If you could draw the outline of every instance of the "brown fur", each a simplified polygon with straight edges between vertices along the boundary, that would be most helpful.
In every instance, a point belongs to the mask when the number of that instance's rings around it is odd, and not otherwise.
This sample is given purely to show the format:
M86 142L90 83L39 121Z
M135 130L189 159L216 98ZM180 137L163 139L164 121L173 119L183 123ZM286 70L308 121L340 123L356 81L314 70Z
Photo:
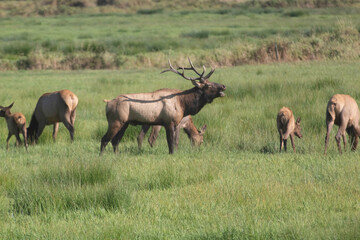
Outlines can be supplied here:
M38 101L34 111L32 117L30 124L28 128L28 135L31 139L31 140L36 142L40 136L45 126L48 125L53 124L53 140L55 141L59 126L59 122L63 122L63 123L68 130L70 134L71 141L73 141L74 133L74 124L76 116L76 108L78 103L78 99L75 94L68 90L55 91L57 92L46 93L41 96Z
M26 149L26 151L28 146L27 139L26 119L24 115L21 113L17 113L11 114L10 110L14 103L13 103L7 107L4 107L0 106L0 117L4 117L7 123L8 131L7 144L6 149L8 150L9 145L9 141L12 135L15 135L16 139L16 145L18 146L21 142L20 135L19 137L20 132L23 135L24 139L24 144Z
M161 89L153 92L147 93L124 94L119 96L111 101L105 100L107 102L106 109L106 115L108 123L108 130L101 140L100 155L110 140L111 141L115 152L121 139L129 124L154 125L161 125L165 127L166 131L168 145L170 154L174 153L175 141L177 137L176 128L184 117L188 115L196 115L207 103L211 103L215 98L225 96L223 92L226 88L224 85L208 81L208 79L214 71L213 69L205 78L202 73L200 82L191 81L196 86L191 89L183 91L172 89Z
M188 115L182 119L179 125L177 126L176 131L177 138L176 139L175 146L177 149L178 145L179 133L180 129L184 129L185 132L188 136L193 146L200 146L203 142L203 134L205 133L206 129L206 124L202 126L203 127L199 130L196 128L190 115ZM153 147L155 143L160 131L162 126L160 125L155 125L151 126L152 130L150 135L148 139L148 141L151 147ZM141 149L142 145L142 141L150 127L150 125L143 125L137 139L139 149Z
M294 142L294 136L296 136L300 138L302 138L300 123L301 119L300 116L295 123L295 119L293 113L289 108L285 107L281 108L277 116L277 127L280 137L280 153L283 145L286 153L287 149L287 140L290 135L290 138L293 149L293 151L296 152L296 150Z
M341 153L341 145L340 143L342 137L343 141L345 150L346 144L346 140L345 131L349 134L351 142L351 149L356 150L358 143L358 139L360 135L360 129L359 125L360 115L358 106L355 100L351 96L342 94L336 94L332 96L328 102L326 112L326 119L327 131L325 139L325 147L324 154L326 154L329 137L333 124L340 126L335 137L337 144L339 152Z

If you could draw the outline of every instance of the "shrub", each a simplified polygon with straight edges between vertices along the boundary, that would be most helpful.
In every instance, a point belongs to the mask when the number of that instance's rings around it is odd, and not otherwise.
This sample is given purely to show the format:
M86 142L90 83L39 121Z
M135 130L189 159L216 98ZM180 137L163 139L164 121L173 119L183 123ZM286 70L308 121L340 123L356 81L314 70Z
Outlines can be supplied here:
M163 9L161 8L159 9L141 9L137 11L137 14L151 15L152 14L162 13L163 11Z
M210 34L210 32L206 30L201 30L203 31L195 31L184 33L181 34L181 37L186 37L202 39L208 38Z
M24 42L16 42L8 44L3 47L3 53L15 55L26 56L32 51L33 47L31 44Z
M288 17L297 17L308 16L309 14L308 12L301 10L292 10L294 11L285 12L283 15L283 16Z
M97 5L100 6L110 5L114 5L115 1L116 0L97 0Z
M26 70L31 68L31 61L27 58L24 58L20 59L16 61L16 65L17 69L22 70Z

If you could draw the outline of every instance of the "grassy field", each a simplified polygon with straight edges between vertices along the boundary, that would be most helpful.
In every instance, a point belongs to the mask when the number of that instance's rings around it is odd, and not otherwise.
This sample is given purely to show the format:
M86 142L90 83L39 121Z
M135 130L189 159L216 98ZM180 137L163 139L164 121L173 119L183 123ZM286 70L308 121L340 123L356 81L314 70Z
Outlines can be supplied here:
M279 61L286 62L310 60L337 59L358 59L360 54L360 8L299 9L250 8L233 7L235 8L217 8L210 10L193 10L126 13L82 14L69 16L37 17L16 17L0 18L1 29L0 38L0 70L33 69L56 69L67 70L90 69L129 69L149 67L164 67L164 63L170 57L184 63L189 55L196 61L203 64L211 62L215 66L236 66L249 63L265 63ZM275 45L277 45L278 57L276 57Z
M169 88L188 89L192 85L171 73L159 75L160 69L83 71L10 71L1 73L0 105L7 105L15 101L13 112L19 111L25 114L28 123L38 98L42 93L67 88L77 94L79 98L74 143L70 143L69 135L64 126L60 126L57 143L53 143L51 137L52 128L47 126L37 146L30 146L28 154L23 147L15 148L13 138L9 151L4 148L7 133L5 121L0 118L0 239L357 239L360 235L360 171L359 152L350 152L348 148L343 155L338 155L334 138L337 128L333 129L328 155L323 157L325 130L325 110L328 99L335 93L346 93L359 100L358 82L359 60L349 61L332 61L285 64L252 65L217 69L211 80L227 85L226 97L215 100L194 117L195 124L199 127L205 122L208 126L201 149L192 148L185 134L181 133L179 149L173 156L168 155L164 131L161 132L156 147L150 148L146 143L141 151L137 149L136 137L141 128L137 126L129 127L119 147L120 154L114 155L109 145L103 156L99 157L100 140L107 127L102 99L115 97L121 93L143 92L165 87ZM282 106L289 106L296 116L302 116L303 139L295 139L297 153L278 153L278 134L276 128L276 114Z

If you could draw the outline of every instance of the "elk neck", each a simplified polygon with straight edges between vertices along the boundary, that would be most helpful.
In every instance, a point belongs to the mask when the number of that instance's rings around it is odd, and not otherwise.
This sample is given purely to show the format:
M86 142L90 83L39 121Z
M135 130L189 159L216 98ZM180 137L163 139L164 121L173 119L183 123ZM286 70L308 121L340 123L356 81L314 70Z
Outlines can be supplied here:
M187 135L189 139L193 139L195 135L198 135L199 133L195 126L192 124L186 124L185 128L184 126L184 131Z
M208 102L208 100L203 90L199 88L195 87L193 88L185 91L179 96L180 98L180 103L183 109L184 115L184 117L188 115L194 115L198 113Z
M35 112L34 112L31 119L29 126L27 129L28 133L28 135L30 135L36 131L37 131L38 127L38 122L35 116Z

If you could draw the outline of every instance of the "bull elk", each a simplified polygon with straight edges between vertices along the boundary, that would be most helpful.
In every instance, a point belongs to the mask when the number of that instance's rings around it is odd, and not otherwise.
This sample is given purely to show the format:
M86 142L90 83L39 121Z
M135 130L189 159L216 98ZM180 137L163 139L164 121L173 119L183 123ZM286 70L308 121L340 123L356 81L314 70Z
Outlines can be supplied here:
M177 126L176 131L176 138L175 147L177 148L179 141L179 133L180 129L184 129L185 132L190 140L192 145L195 146L200 146L203 142L203 135L205 132L207 127L206 124L202 126L203 127L199 130L196 128L190 114L182 119L179 125ZM161 129L161 125L154 125L153 127L152 125L152 130L150 135L148 139L148 141L151 147L153 147ZM139 149L141 149L143 140L146 134L150 127L150 125L143 125L141 129L140 133L137 139Z
M36 142L42 133L46 125L53 124L53 139L55 142L58 131L59 122L62 122L68 130L70 134L71 141L73 141L74 135L74 124L76 116L76 108L78 103L78 99L75 94L68 90L59 91L48 93L43 94L39 99L37 103L31 119L30 124L28 128L28 136L32 142L34 141Z
M289 108L285 107L281 108L277 116L277 127L280 137L280 153L283 146L286 153L287 149L287 140L290 135L290 138L293 149L293 151L296 152L296 150L294 142L294 136L296 136L300 138L302 138L301 129L300 123L301 119L299 116L295 122L295 119L293 113Z
M173 89L161 89L153 92L147 93L123 94L112 100L104 100L106 103L106 115L108 123L108 129L101 140L100 153L101 154L110 140L112 144L115 153L120 142L129 124L136 125L136 124L147 125L160 125L165 127L169 153L173 155L176 137L176 128L185 116L197 114L207 103L211 103L216 98L225 96L224 92L226 88L224 85L218 83L210 82L209 79L216 69L213 69L205 76L206 69L204 65L202 73L198 72L193 65L189 58L190 68L179 67L177 70L172 66L169 59L170 68L161 72L162 73L169 71L181 76L185 79L191 81L195 87L184 91ZM185 70L192 70L199 76L194 78L185 76Z
M9 141L12 135L15 135L16 139L16 145L18 146L21 142L20 135L19 137L20 132L23 135L25 148L27 150L28 143L27 142L27 137L26 120L25 116L21 113L11 113L10 110L13 106L14 102L13 103L8 106L9 107L4 107L0 106L0 117L4 117L6 121L8 129L8 135L7 140L6 138L7 144L6 149L8 150L9 145Z
M326 155L329 138L330 133L332 128L334 124L339 126L338 132L335 137L340 155L342 153L341 148L341 139L342 137L345 150L346 145L346 141L345 130L350 137L351 145L351 150L356 150L358 143L358 139L360 135L360 130L359 123L360 115L358 106L355 100L351 96L342 94L334 94L328 102L326 112L326 119L327 131L325 139L325 148L324 153Z

